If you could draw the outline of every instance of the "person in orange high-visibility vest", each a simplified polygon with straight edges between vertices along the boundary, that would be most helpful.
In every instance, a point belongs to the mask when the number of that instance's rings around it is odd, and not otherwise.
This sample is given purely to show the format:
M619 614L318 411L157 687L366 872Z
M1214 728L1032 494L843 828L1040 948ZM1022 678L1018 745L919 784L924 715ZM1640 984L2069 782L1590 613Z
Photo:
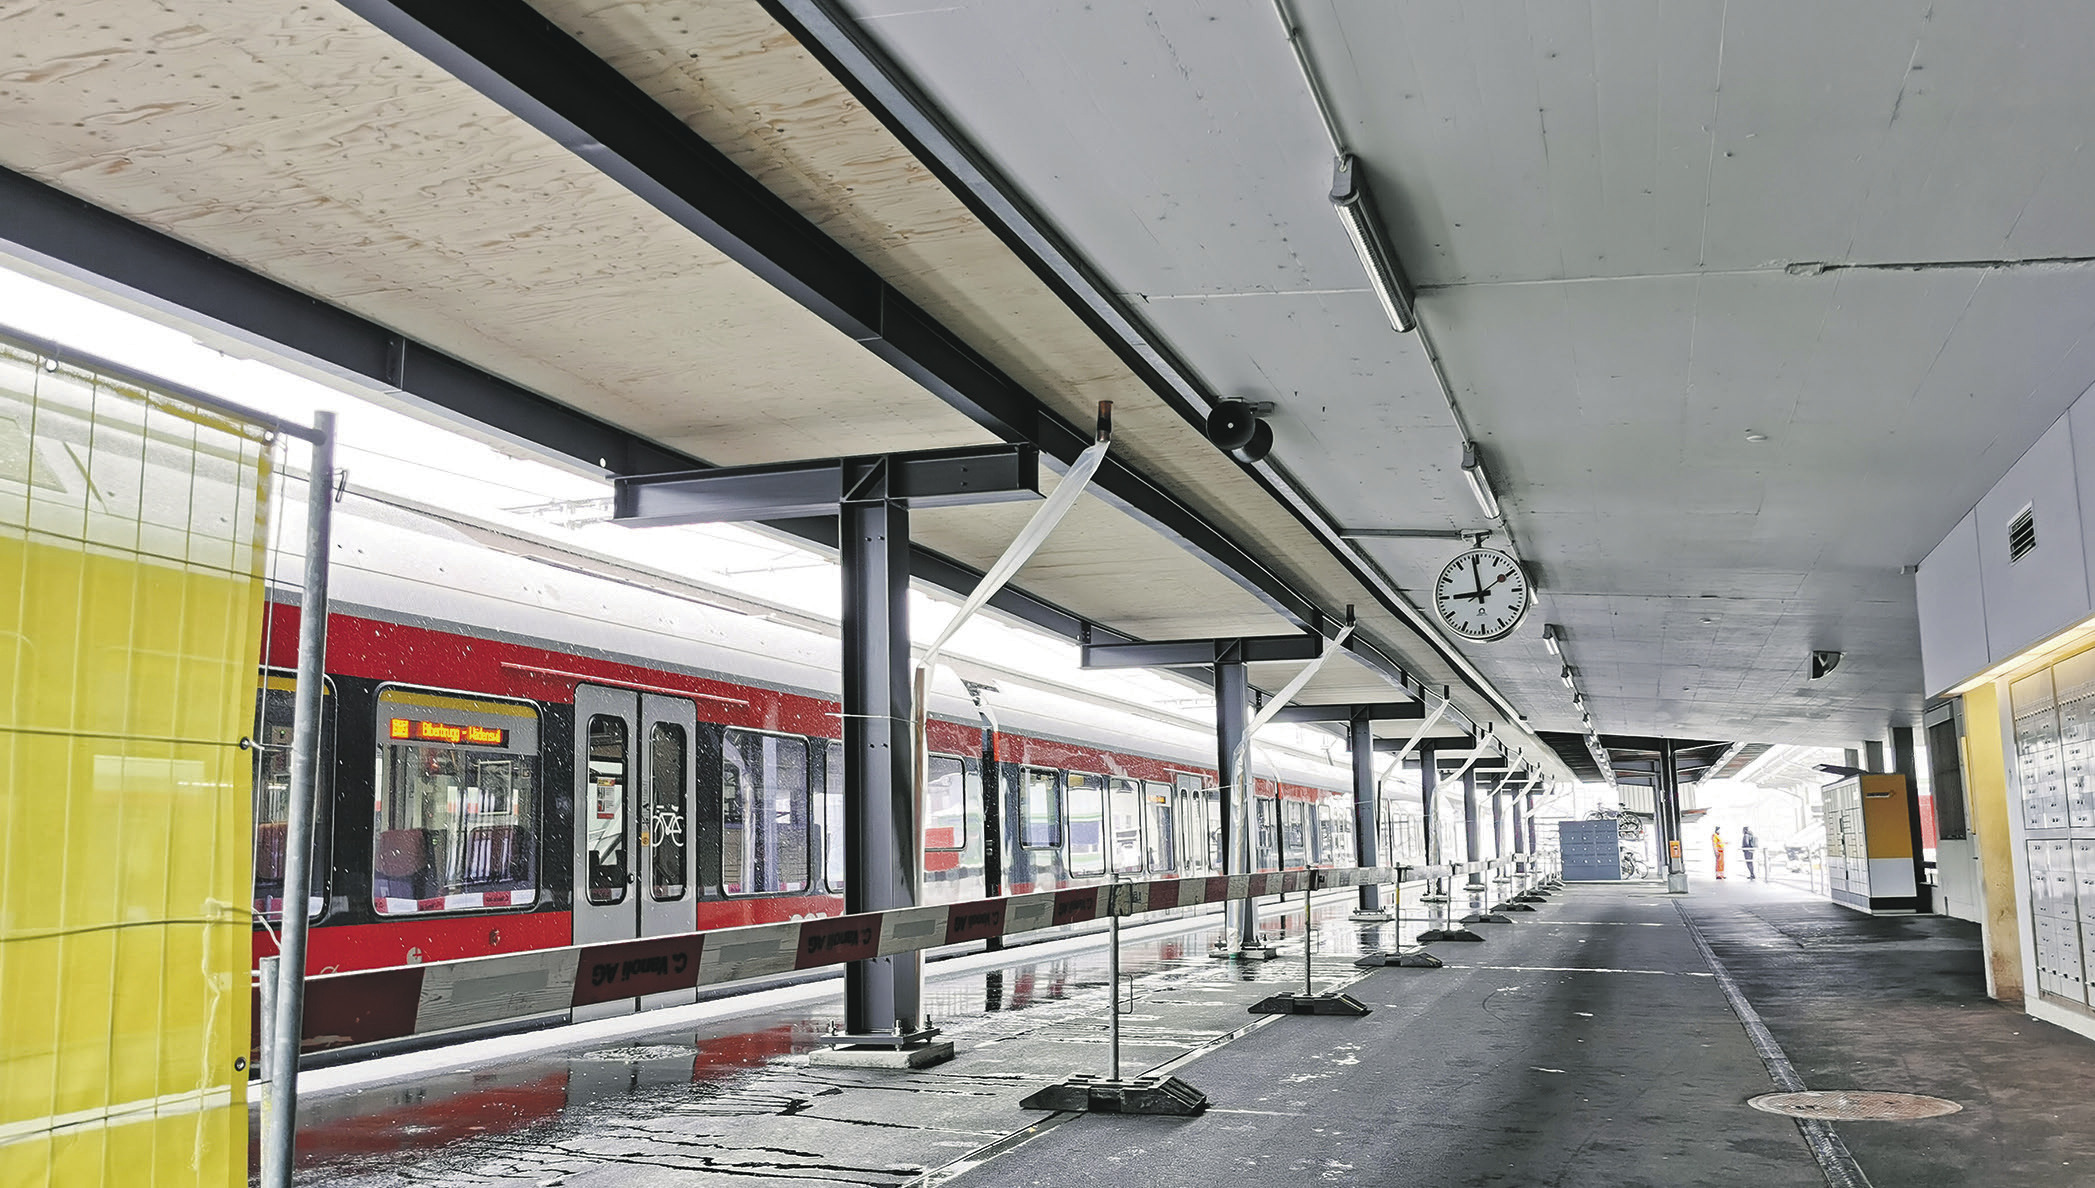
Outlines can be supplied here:
M1725 847L1720 828L1713 830L1712 836L1715 864L1715 877L1720 880L1725 879Z

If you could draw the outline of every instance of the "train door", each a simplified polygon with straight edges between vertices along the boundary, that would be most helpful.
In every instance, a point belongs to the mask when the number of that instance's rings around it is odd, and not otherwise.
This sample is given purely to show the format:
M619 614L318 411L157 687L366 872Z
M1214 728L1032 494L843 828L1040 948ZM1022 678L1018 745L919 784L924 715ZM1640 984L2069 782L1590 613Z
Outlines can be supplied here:
M691 751L696 729L695 704L680 698L579 684L576 691L574 878L574 939L579 945L693 931L696 926L695 841L695 772ZM637 1008L694 1000L688 991L577 1009L576 1018L627 1013Z

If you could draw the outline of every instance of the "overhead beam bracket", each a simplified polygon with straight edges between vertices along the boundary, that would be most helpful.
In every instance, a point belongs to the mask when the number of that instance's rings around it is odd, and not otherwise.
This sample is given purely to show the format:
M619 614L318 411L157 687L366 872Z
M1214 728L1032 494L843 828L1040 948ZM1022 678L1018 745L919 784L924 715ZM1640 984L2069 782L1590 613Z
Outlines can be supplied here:
M862 456L620 477L615 481L613 522L634 526L764 521L834 514L841 503L874 500L902 500L919 509L1038 498L1040 481L1039 449L1031 444L1003 444L912 453Z
M1098 644L1085 644L1082 648L1081 666L1086 669L1203 667L1223 663L1258 663L1314 660L1321 654L1326 642L1323 636L1311 632L1296 635Z
M1286 706L1277 711L1271 721L1285 723L1348 723L1363 717L1369 722L1419 720L1425 716L1425 707L1421 701L1379 703L1314 705L1300 704Z

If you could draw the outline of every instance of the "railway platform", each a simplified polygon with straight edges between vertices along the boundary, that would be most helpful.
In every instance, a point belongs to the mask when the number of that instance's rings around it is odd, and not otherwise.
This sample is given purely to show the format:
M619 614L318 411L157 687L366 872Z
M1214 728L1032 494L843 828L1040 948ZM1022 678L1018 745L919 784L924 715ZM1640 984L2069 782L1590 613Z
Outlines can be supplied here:
M1282 958L1251 967L1207 960L1208 927L1169 922L1129 934L1119 991L1127 1069L1174 1073L1207 1094L1209 1109L1191 1120L1032 1113L1018 1100L1040 1084L1103 1067L1107 992L1103 946L1094 937L934 964L926 997L960 1054L952 1063L911 1074L811 1067L805 1058L839 1008L833 985L806 986L624 1022L622 1031L549 1033L313 1074L300 1137L301 1182L369 1188L385 1185L1032 1184L1054 1186L1205 1183L1533 1185L2079 1185L2095 1164L2095 1104L2070 1091L2095 1071L2095 1047L1985 997L1976 928L1944 917L1868 918L1782 886L1701 884L1686 898L1641 885L1573 886L1513 924L1483 926L1485 943L1439 946L1446 968L1356 970L1350 958L1389 931L1350 923L1342 903L1317 906L1316 987L1346 990L1374 1011L1362 1019L1249 1015L1257 998L1302 984L1300 911L1282 916ZM1806 1091L1886 1091L1954 1102L1958 1112L1899 1121L1805 1121L1752 1108L1750 1100L1783 1089L1781 1063Z

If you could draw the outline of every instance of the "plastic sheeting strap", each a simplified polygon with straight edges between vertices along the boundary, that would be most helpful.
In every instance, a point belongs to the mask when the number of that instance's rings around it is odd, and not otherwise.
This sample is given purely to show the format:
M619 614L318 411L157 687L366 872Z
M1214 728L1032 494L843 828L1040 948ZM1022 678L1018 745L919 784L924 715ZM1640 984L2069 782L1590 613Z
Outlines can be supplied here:
M1072 508L1103 461L1111 440L1099 440L1081 452L1056 488L991 568L926 650L919 667L928 670L959 628L1007 583L1030 558Z

